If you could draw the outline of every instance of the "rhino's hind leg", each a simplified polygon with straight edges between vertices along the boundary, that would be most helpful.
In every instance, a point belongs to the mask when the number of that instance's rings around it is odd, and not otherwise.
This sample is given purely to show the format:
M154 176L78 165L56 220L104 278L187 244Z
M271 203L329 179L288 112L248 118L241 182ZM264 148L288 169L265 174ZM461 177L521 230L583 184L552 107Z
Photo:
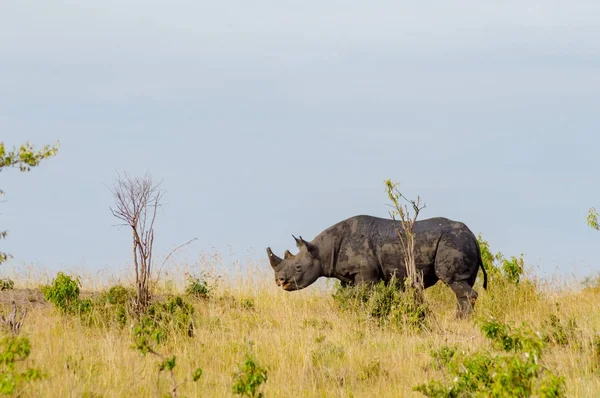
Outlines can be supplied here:
M449 285L452 290L455 294L457 299L457 312L456 314L457 318L465 318L471 314L473 310L475 302L477 298L478 294L467 281L462 281L458 282L454 282Z

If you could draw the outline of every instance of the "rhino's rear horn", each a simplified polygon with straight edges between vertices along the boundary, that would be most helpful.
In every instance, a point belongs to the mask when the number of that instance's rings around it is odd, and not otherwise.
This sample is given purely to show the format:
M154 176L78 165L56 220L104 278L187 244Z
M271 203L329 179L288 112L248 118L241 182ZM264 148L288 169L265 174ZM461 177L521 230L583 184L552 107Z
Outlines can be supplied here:
M269 258L269 261L272 267L275 268L280 264L283 260L274 254L270 248L269 246L266 250Z
M294 257L294 255L288 250L287 249L284 253L284 259L286 259L286 260Z

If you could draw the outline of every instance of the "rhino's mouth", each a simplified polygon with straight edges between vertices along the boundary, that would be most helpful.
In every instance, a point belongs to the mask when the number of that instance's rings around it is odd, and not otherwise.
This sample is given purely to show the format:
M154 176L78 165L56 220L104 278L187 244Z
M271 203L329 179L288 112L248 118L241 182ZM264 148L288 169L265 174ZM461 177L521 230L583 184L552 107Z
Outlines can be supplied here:
M292 286L292 282L288 282L284 284L283 283L282 288L285 290L290 290L288 289Z

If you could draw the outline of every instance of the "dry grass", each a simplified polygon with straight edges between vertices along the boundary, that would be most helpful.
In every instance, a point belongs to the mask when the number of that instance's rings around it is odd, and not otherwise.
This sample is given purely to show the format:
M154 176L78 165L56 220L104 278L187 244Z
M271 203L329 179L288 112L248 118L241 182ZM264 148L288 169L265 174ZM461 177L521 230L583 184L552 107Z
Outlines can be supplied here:
M292 294L278 289L266 264L251 264L244 276L238 269L218 272L222 275L210 300L195 300L197 333L195 337L174 336L161 351L178 357L176 373L181 380L199 366L205 371L199 382L186 384L179 389L181 396L223 397L232 396L233 375L252 341L258 363L268 368L268 379L263 390L266 397L405 397L421 395L412 391L414 385L443 375L432 367L429 350L445 344L458 344L462 349L473 350L489 346L473 320L454 320L455 300L449 289L441 284L425 291L435 315L431 330L419 333L377 326L349 312L341 312L336 306L324 283ZM130 330L88 328L77 319L61 317L50 305L43 305L34 290L24 290L20 300L31 304L31 309L20 334L31 339L32 351L29 361L49 375L45 380L27 384L23 396L36 397L160 397L168 388L169 379L163 374L158 384L157 360L151 356L143 357L131 347ZM486 292L480 286L476 317L496 316L502 321L518 324L523 321L539 328L551 313L567 321L570 317L576 320L578 337L583 346L549 346L546 362L557 373L566 377L567 397L600 397L600 379L591 343L600 329L600 290L577 290L538 281L534 284L525 283L520 288L490 284L490 290ZM162 293L181 292L183 287L182 274L215 265L214 258L193 267L181 268L163 276ZM33 280L15 280L20 287L34 288L36 284ZM3 302L19 296L14 292L0 292ZM97 289L102 286L87 284L84 276L83 289Z

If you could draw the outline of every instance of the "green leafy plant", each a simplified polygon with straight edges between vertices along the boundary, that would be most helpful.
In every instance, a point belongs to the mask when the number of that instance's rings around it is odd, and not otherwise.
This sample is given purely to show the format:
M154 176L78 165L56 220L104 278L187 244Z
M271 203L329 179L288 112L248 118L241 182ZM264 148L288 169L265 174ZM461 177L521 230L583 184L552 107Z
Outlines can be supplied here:
M44 159L56 155L58 148L58 143L53 146L44 146L41 150L37 150L28 142L27 142L19 147L8 150L3 142L0 141L0 172L5 168L17 168L22 172L26 172L30 171L32 167L36 167ZM0 252L0 264L5 262L11 257L8 253ZM0 239L5 239L8 235L8 231L0 231ZM4 191L0 190L0 196L4 195Z
M469 354L458 355L452 348L441 356L432 355L438 365L450 372L451 382L436 380L415 386L413 389L429 397L465 397L469 396L502 397L564 397L564 378L553 373L543 365L541 361L545 343L541 333L535 333L524 325L520 328L515 328L494 319L482 322L480 326L482 332L499 352L482 351Z
M577 323L574 318L569 318L565 323L561 318L554 314L550 314L542 323L544 342L561 346L576 346L581 347L581 344L579 340L579 331Z
M262 384L268 380L268 373L266 369L257 364L256 359L251 353L246 355L244 362L239 367L239 371L234 376L233 393L238 395L251 397L254 398L260 398L264 396L259 390Z
M82 300L79 298L81 283L79 277L72 277L60 271L50 285L41 286L41 291L45 299L55 305L56 308L63 314L77 314L87 312L92 308L92 304L91 300Z
M381 281L371 286L366 284L343 287L338 284L333 294L333 299L342 310L358 311L360 313L366 314L367 318L375 320L380 326L389 325L402 328L424 329L428 327L427 316L430 311L426 303L420 300L418 291L410 286L405 285L404 289L400 289L394 275L389 283Z
M519 284L523 276L525 267L523 253L518 258L512 255L510 259L505 258L501 252L494 254L491 251L489 243L482 238L481 234L478 234L478 242L480 246L481 254L484 267L487 271L491 279L497 280L501 279L514 284Z
M105 302L112 305L128 305L135 296L135 292L134 289L128 288L120 284L111 287L101 295L100 302Z
M600 231L600 225L598 221L599 214L598 213L595 208L593 208L593 207L589 209L587 219L587 224L592 228L596 230Z
M119 284L109 288L108 290L104 291L98 296L91 299L91 310L80 314L81 319L84 324L88 326L105 327L109 328L113 326L120 328L124 327L134 316L132 309L135 296L135 290Z
M430 351L430 355L434 360L434 368L438 369L442 369L450 363L459 348L455 346L442 345L440 348Z
M149 353L159 358L158 368L159 374L165 370L171 375L172 385L170 392L170 397L177 397L177 389L182 385L190 381L198 381L202 375L203 371L200 367L192 373L191 379L187 379L180 383L177 382L175 372L176 360L175 356L168 357L157 350L156 346L166 341L170 333L187 331L188 335L192 335L193 331L193 327L192 316L194 312L192 306L184 301L181 297L178 296L165 303L155 303L148 307L146 315L142 316L133 328L133 347L140 352L144 356Z
M1 279L0 280L0 291L11 290L14 288L14 281L8 278L3 278Z
M31 345L29 339L24 337L11 336L0 338L0 393L4 395L14 395L22 385L27 382L40 379L44 376L40 370L26 366L25 363L31 352Z
M206 280L203 278L188 276L188 283L185 290L186 294L198 298L208 298L210 293L210 289Z

